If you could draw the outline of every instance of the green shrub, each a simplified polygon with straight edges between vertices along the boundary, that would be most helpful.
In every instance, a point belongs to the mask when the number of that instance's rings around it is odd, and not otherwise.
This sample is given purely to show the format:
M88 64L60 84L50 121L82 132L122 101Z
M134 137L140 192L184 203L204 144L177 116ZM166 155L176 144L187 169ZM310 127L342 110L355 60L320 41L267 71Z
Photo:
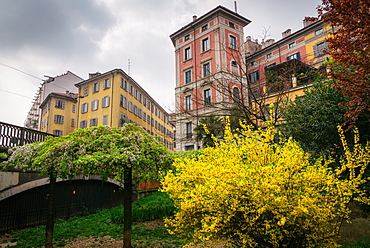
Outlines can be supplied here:
M155 192L149 196L141 199L133 203L132 218L133 221L145 221L157 219L167 217L173 215L175 211L174 202L169 198L167 194L163 192ZM123 215L123 206L119 206L111 210L111 221L114 223L123 223L124 218Z

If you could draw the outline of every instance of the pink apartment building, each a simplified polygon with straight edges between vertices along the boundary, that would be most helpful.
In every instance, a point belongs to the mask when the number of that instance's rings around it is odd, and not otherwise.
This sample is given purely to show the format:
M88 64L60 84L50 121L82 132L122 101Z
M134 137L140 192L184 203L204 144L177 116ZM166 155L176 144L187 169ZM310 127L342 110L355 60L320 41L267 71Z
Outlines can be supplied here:
M199 149L203 148L202 144L194 140L193 130L198 124L200 118L213 114L217 111L219 111L216 105L225 102L231 102L230 97L217 89L217 85L221 82L231 88L234 93L243 93L239 87L241 80L233 80L236 74L242 76L240 65L236 61L235 57L241 54L244 47L243 32L243 28L251 22L247 19L237 13L222 6L218 6L207 13L200 17L194 16L193 21L188 24L177 31L170 36L175 48L175 57L176 85L175 89L176 109L173 120L176 124L176 150L180 151L187 150ZM228 113L217 113L225 116Z

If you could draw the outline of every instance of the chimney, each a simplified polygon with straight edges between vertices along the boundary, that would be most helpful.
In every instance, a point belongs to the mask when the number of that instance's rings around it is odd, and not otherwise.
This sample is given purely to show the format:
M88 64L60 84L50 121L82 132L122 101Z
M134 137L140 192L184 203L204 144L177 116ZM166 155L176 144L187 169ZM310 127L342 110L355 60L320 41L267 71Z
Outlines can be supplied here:
M319 20L318 19L317 17L305 17L303 20L303 26L306 27Z
M251 41L251 36L247 36L246 39L246 41Z
M237 1L234 1L235 14L236 12L237 14Z
M197 16L195 14L193 17L193 21L197 20Z
M282 33L282 38L284 38L290 35L291 33L291 29L288 29Z
M99 75L101 75L101 73L100 72L97 72L93 73L89 73L89 79L90 79Z
M275 42L275 40L273 39L270 39L266 40L266 41L262 43L262 49L263 49L269 46Z

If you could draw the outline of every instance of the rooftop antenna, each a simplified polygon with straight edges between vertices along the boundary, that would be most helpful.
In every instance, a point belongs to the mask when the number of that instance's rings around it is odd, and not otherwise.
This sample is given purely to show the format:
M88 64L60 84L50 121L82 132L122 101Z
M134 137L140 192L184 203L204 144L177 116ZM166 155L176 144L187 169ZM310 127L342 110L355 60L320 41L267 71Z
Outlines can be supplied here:
M234 1L234 5L235 13L237 13L237 1Z
M130 77L130 59L128 59L128 74Z

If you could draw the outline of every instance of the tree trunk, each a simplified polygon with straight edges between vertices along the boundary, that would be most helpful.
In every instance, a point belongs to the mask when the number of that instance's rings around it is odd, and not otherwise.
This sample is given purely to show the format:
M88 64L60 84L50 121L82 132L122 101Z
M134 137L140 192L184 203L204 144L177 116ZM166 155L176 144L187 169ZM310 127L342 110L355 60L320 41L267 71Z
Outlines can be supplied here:
M124 241L123 248L132 248L131 243L131 239L132 219L132 168L130 167L125 167L124 174Z
M55 200L55 199L56 179L57 178L51 175L50 176L49 192L48 199L47 218L46 229L46 233L45 248L52 248L53 246L52 242L53 242L54 219L54 214L55 208L54 210Z

